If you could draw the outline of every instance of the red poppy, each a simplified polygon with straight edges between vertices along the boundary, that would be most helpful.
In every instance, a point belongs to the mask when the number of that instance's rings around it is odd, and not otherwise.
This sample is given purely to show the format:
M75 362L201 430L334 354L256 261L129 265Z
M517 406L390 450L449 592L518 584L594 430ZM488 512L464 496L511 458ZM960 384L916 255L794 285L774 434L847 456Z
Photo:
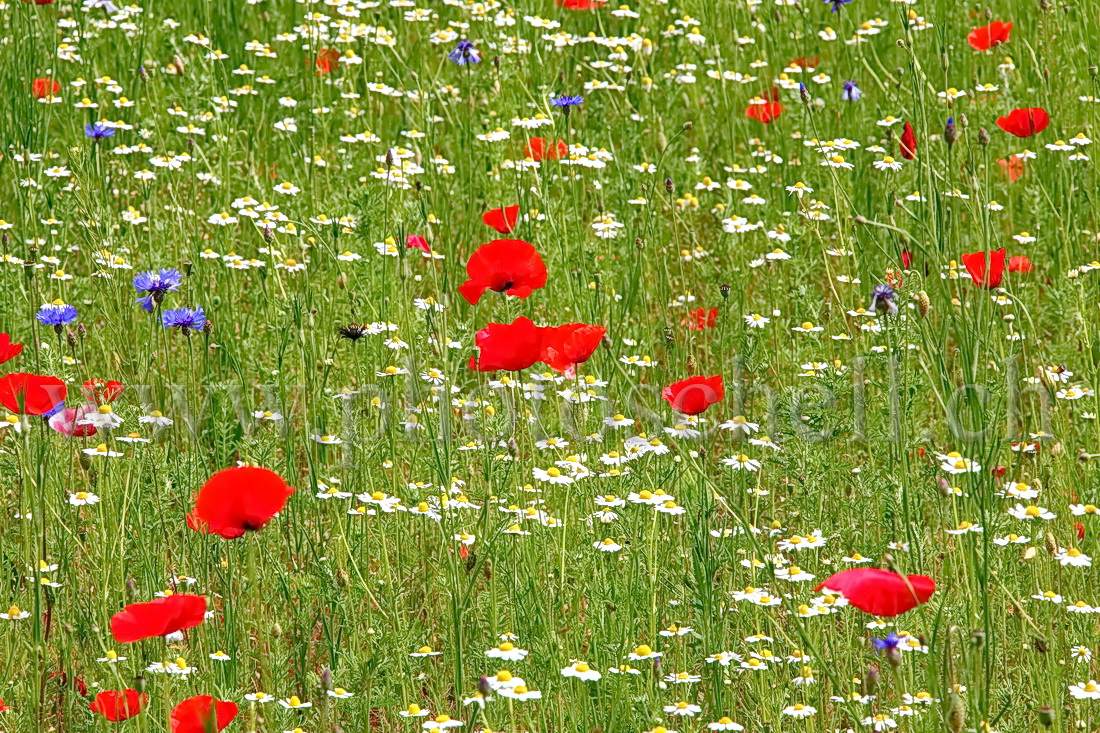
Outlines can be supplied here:
M1086 534L1084 525L1080 522L1075 522L1074 526L1078 540L1083 540Z
M986 51L994 46L1008 42L1013 26L1012 22L1005 23L1001 21L995 21L986 26L972 30L967 36L967 40L970 46L979 51Z
M797 67L805 71L814 71L820 62L820 58L816 56L811 58L805 57L798 57L790 61L787 65L789 67Z
M690 330L695 331L710 329L715 327L717 318L720 310L716 307L708 309L701 307L689 313L687 318L683 321L688 325Z
M987 268L987 252L979 252L964 254L962 260L975 285L982 288L990 289L999 287L1002 280L1005 267L1006 250L1002 248L996 251L988 253L988 272Z
M147 602L127 605L122 611L113 615L110 622L112 634L118 643L131 643L147 638L161 637L202 624L207 606L204 596L189 594L174 594Z
M917 146L914 130L910 122L906 122L904 126L903 133L900 138L899 152L903 158L911 160L915 158Z
M124 389L122 383L116 380L107 380L96 378L88 380L83 383L83 390L85 398L90 402L100 403L99 404L112 402L123 393Z
M1015 109L1006 116L997 118L996 123L1003 130L1019 138L1025 138L1030 137L1044 130L1049 124L1049 115L1042 107Z
M533 137L526 143L524 151L524 155L534 161L539 162L545 160L557 160L568 155L568 147L564 141L560 139L553 141L539 137Z
M294 487L288 486L280 475L263 467L242 466L224 469L214 474L201 488L196 499L195 508L188 521L191 528L230 539L241 537L248 531L258 531L276 514L283 510L288 499L295 491Z
M318 54L314 63L317 75L325 75L330 73L337 68L341 54L337 49L322 49ZM307 66L309 65L307 60Z
M532 321L525 317L519 317L511 324L491 323L476 333L475 341L480 354L470 359L470 368L477 371L488 372L500 370L511 371L519 371L530 367L541 358L543 329L536 327Z
M87 698L87 684L82 675L77 674L74 678L71 687L82 697ZM56 680L59 686L64 687L69 685L69 677L65 670L59 670L49 674L46 680Z
M431 254L431 249L426 239L422 236L409 234L406 238L406 248L416 248L427 254Z
M855 568L836 573L815 588L815 593L827 589L841 594L855 607L876 617L891 617L899 615L928 601L935 591L935 582L931 578L921 575L902 576L891 571L872 568Z
M1017 272L1023 274L1027 274L1033 271L1034 267L1030 260L1027 256L1014 256L1009 259L1008 266L1009 272Z
M223 730L237 716L239 708L236 703L218 700L210 695L198 695L182 701L174 707L170 715L170 733L210 733Z
M606 327L579 323L569 323L557 327L543 329L542 338L541 360L555 370L561 372L572 373L576 365L586 362L599 346L606 332Z
M10 335L6 333L0 333L0 364L6 363L20 354L24 348L22 344L12 343Z
M724 398L724 389L722 375L717 375L710 377L704 377L698 376L683 380L666 387L662 392L662 398L668 402L674 410L687 415L696 415L705 411L710 405L715 404Z
M519 205L511 206L493 209L484 213L482 217L485 224L493 228L503 234L511 233L515 229L518 219Z
M778 100L778 90L774 88L768 93L763 95L759 95L749 106L746 111L745 115L750 118L755 119L765 124L769 124L780 116L784 109Z
M51 412L64 402L67 392L66 384L56 377L24 373L11 373L0 379L0 403L12 413L28 415L43 415Z
M605 4L606 0L557 0L557 4L565 9L572 10L586 10L598 8Z
M90 710L100 714L108 721L117 722L129 719L139 714L147 699L147 695L132 689L126 689L121 691L112 690L100 692L89 706Z
M911 269L912 261L912 253L907 250L902 250L901 255L902 265L904 270L908 270Z
M477 304L485 290L501 292L521 298L526 298L536 289L542 288L547 283L547 272L545 264L534 246L525 241L516 239L500 239L484 244L473 253L466 265L468 280L457 289L470 304Z
M1014 155L1008 158L1002 159L998 159L998 166L1008 174L1010 181L1014 182L1024 174L1025 168L1024 158Z
M38 78L33 81L32 86L32 93L35 98L42 99L48 96L59 94L61 87L59 81L53 79L43 78Z

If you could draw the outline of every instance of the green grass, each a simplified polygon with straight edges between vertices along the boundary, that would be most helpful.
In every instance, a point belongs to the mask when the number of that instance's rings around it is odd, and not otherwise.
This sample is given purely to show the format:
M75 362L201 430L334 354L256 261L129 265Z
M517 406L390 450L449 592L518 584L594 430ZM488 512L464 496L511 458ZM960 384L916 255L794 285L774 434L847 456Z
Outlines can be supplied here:
M26 348L3 369L61 376L75 408L85 379L120 379L119 428L81 439L61 436L37 417L0 431L0 601L32 615L0 625L4 731L168 730L171 707L196 693L240 704L233 731L420 730L422 719L398 716L411 704L495 731L699 731L724 716L752 731L868 729L865 718L883 713L904 730L1038 731L1048 707L1056 730L1095 730L1097 702L1072 698L1067 687L1098 676L1070 647L1098 648L1095 614L1067 613L1069 603L1100 604L1094 568L1060 565L1058 547L1098 553L1096 516L1073 516L1070 505L1098 503L1096 399L1066 400L1059 389L1100 389L1098 317L1096 163L1044 145L1097 133L1097 64L1096 4L1003 3L988 10L934 0L911 5L855 0L834 15L827 3L631 2L639 18L561 9L545 0L489 8L430 2L426 22L407 22L412 6L364 4L342 40L337 6L282 0L150 3L123 17L65 2L39 6L14 0L0 6L0 228L0 329ZM546 389L500 387L467 366L479 328L524 315L544 326L576 321L607 326L607 340L572 381L538 382L541 366L510 378ZM231 542L191 531L184 519L205 479L239 460L275 469L299 490L262 531ZM877 630L858 609L804 619L798 609L851 554L938 582L932 601ZM535 245L550 271L547 285L523 300L490 293L472 307L456 293L474 248L499 236L480 221L484 210L514 203L524 215L513 235ZM123 606L169 589L204 594L215 615L177 642L114 643L108 621ZM696 440L663 433L678 422L660 389L694 374L724 376L726 398L700 416ZM475 507L443 511L439 521L404 511L353 516L358 498L316 498L322 484L355 494L383 491L410 507L461 491ZM973 286L960 257L1002 247L1031 259L1033 272L1007 274L1002 293ZM118 725L91 713L76 680L89 690L145 689L146 712ZM508 668L543 698L463 707L483 676ZM608 524L592 518L597 497L663 489L686 511L672 516L629 501ZM136 307L133 274L174 267L186 275L154 315ZM995 496L1009 480L1032 485L1056 519L1019 520L1007 513L1018 500ZM1025 141L998 130L996 118L1016 108L1045 107L1051 127ZM635 459L612 477L600 457L642 433L671 449ZM536 135L582 147L564 160L523 166L525 141ZM965 35L992 19L1015 21L1009 45L980 54ZM202 305L211 326L189 336L160 326L164 309ZM594 474L567 486L536 482L532 474L572 455ZM808 88L780 88L781 116L766 126L745 112L783 76ZM868 643L892 629L926 645L892 665ZM900 316L849 315L883 282L894 284ZM447 59L459 36L430 40L451 23L479 49L481 64L460 67ZM345 341L339 326L389 322L409 348L387 348L387 333ZM852 169L827 167L810 140L852 139L862 147L841 153ZM55 332L34 315L55 298L77 307L79 319ZM716 426L743 414L782 450L756 445ZM375 178L388 152L419 167L401 188ZM708 655L772 653L765 672L706 662ZM980 472L950 476L933 454L956 451L982 465ZM320 49L352 51L361 62L314 74ZM255 691L314 703L302 713L244 700ZM516 663L486 657L508 632L529 655ZM823 548L784 553L777 542L821 531ZM149 664L183 658L198 671L185 677L144 671ZM96 143L83 126L104 119L132 126ZM57 79L59 104L36 101L34 79ZM595 683L562 676L574 659L604 673ZM904 120L916 128L917 158L897 153ZM746 587L767 588L779 606L734 600ZM758 472L734 471L721 461L743 453L763 463ZM718 309L714 328L689 329L695 308ZM566 117L549 98L581 94L585 103ZM1032 149L1017 181L998 162ZM408 234L424 236L440 259L403 247ZM775 578L791 562L816 578L810 583ZM658 663L625 659L642 643L664 654ZM782 71L797 58L820 57L813 74ZM662 712L682 699L702 709L691 719ZM553 125L529 131L511 121L542 113ZM897 712L906 697L924 691L937 702ZM175 422L159 430L138 420L156 409ZM591 226L609 215L623 226L604 239ZM551 524L504 511L511 505L546 512ZM816 682L800 686L804 665L786 660L800 649ZM794 703L817 708L804 722L782 712ZM697 20L702 44L683 36L683 18ZM709 70L758 77L749 83L711 78ZM844 80L859 84L861 100L841 101ZM569 388L596 396L577 405L558 394ZM872 166L888 154L904 164L896 173ZM72 507L76 492L94 492L100 503ZM949 105L937 95L952 87L969 93ZM233 252L254 266L234 270L222 258ZM535 28L525 15L558 21L560 29ZM687 685L661 681L682 671L700 679ZM123 457L85 456L102 442ZM256 220L231 204L251 195ZM603 424L618 413L637 421L627 428ZM1045 590L1062 594L1062 605L1032 599ZM550 436L569 441L568 449L536 446ZM815 190L799 198L785 189L799 181ZM771 319L761 330L744 322L753 312ZM593 548L606 537L623 546L617 553ZM224 211L239 219L227 227L209 221ZM446 377L440 386L419 377L430 368ZM510 140L478 140L500 127ZM133 430L152 443L120 443ZM964 521L985 531L951 534ZM1055 364L1074 373L1055 385ZM397 256L375 251L392 237ZM553 32L579 40L556 48ZM790 259L764 259L778 244ZM946 144L948 116L960 137ZM999 547L1010 532L1029 539ZM377 376L391 364L408 375ZM111 649L126 661L98 662Z

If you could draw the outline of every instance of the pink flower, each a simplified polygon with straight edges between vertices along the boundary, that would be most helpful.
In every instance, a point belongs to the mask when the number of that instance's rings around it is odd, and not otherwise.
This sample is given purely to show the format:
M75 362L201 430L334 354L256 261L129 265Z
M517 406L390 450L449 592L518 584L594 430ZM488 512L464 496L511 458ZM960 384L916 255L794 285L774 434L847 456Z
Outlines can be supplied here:
M416 248L421 250L427 254L431 254L431 249L426 239L422 236L409 234L406 239L407 248Z
M86 413L96 410L95 406L84 406L74 409L65 407L49 418L48 424L52 429L61 434L71 437L84 437L96 434L97 428L92 424L76 424L85 418Z

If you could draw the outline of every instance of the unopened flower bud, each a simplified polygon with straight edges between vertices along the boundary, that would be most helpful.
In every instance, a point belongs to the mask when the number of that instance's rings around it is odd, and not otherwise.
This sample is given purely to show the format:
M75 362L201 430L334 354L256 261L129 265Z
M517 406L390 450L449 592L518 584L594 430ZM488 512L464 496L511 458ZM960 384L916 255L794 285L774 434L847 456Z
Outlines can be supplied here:
M944 133L944 140L950 148L958 140L960 133L954 123L954 118L952 117L947 120Z
M876 665L872 665L865 674L863 680L862 692L864 696L874 696L881 675L880 668Z
M930 299L927 293L923 289L917 293L918 306L919 312L922 318L927 317L930 310Z
M948 695L948 705L947 726L951 733L961 733L965 725L966 717L966 706L963 700L959 694L952 690Z

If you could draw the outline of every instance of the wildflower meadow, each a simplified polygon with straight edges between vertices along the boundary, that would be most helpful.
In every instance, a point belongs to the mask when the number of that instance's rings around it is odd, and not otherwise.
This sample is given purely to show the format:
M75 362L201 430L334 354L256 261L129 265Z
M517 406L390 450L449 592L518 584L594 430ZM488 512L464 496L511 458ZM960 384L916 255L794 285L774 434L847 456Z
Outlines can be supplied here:
M1100 585L1091 559L1100 551L1100 221L1092 136L1100 134L1100 7L1095 0L1006 0L990 5L920 0L242 0L0 0L0 658L0 730L161 733L624 733L1100 730Z

